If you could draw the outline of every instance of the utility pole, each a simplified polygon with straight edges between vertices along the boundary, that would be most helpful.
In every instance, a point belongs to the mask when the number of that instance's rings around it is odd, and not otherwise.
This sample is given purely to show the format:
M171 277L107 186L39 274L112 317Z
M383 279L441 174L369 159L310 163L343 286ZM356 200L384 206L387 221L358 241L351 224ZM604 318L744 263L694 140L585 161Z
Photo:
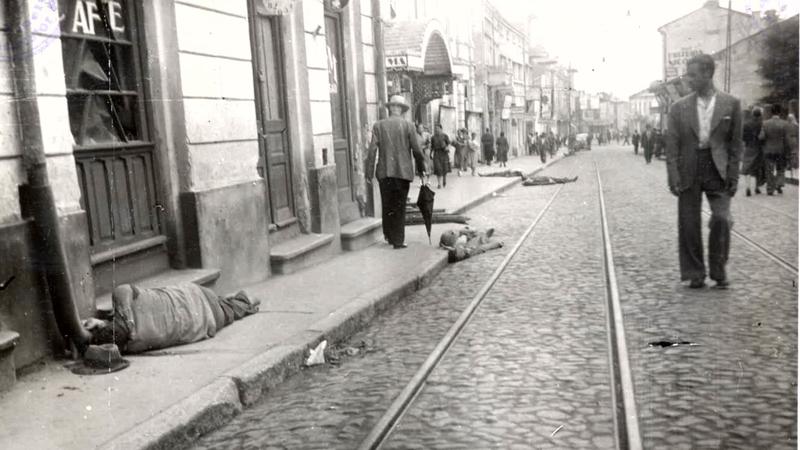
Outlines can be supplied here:
M731 0L729 0L728 8L727 25L725 62L724 83L724 91L730 94L731 74L731 56L732 48L731 50L732 40L731 32L732 20L732 11Z

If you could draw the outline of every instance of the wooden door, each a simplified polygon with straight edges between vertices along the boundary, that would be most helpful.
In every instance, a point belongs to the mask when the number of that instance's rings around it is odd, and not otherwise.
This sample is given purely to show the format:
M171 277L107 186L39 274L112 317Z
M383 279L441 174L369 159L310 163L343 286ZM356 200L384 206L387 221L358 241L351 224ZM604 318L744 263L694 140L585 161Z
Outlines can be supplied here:
M280 48L280 29L277 17L256 15L255 22L255 33L256 43L255 47L257 84L260 154L258 172L265 179L268 192L268 205L271 223L283 227L296 222L295 208L294 204L291 159L286 116L286 104L282 54Z
M325 22L329 68L329 86L332 122L333 146L333 152L337 175L337 194L341 221L345 223L358 217L357 208L354 202L354 190L352 184L352 165L350 143L348 131L348 109L346 91L346 82L344 66L344 54L342 42L341 22L338 13L328 12L325 16Z

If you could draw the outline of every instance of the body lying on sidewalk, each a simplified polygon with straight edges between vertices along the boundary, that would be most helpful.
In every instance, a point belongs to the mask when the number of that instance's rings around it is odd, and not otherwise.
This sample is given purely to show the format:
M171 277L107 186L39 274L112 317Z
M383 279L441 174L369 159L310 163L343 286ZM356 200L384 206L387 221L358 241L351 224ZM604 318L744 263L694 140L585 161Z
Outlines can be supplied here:
M92 334L92 344L99 345L109 343L116 344L123 353L138 353L178 345L186 344L214 337L219 330L237 320L257 312L260 301L251 299L243 290L232 296L220 297L210 289L191 283L176 286L159 288L141 288L127 284L119 286L112 292L113 312L112 320L88 319L83 324Z
M443 232L440 238L440 246L448 251L448 258L449 262L457 262L485 252L494 249L501 248L504 244L500 241L489 241L494 232L493 227L485 231L475 230L468 227L464 227L457 230L450 230Z

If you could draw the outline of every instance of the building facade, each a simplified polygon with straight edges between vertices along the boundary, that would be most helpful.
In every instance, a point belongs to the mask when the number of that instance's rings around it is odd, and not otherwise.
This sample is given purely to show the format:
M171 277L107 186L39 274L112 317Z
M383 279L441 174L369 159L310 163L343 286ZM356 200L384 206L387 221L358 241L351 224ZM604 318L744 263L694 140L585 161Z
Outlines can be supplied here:
M728 8L721 7L718 0L708 0L700 8L657 28L662 37L663 71L663 79L667 80L685 74L685 64L692 56L702 53L711 54L725 48L728 44L728 19L730 19L731 42L735 42L759 31L765 27L766 23L759 13L747 14L734 10L729 12Z
M365 188L363 162L371 128L385 98L380 21L380 0L228 1L193 0L153 2L67 0L7 2L0 13L0 36L15 50L20 37L10 31L13 18L31 23L30 53L0 57L0 139L4 140L0 156L0 246L5 253L0 278L15 281L0 294L0 331L13 330L21 335L13 361L20 368L68 347L59 337L37 253L43 237L32 235L31 203L25 188L30 181L32 148L21 128L34 127L41 134L47 170L55 199L71 287L70 298L80 318L92 315L115 285L157 278L162 282L196 281L224 292L299 268L306 263L354 247L346 230L379 227L380 221L364 217L381 208L372 192ZM39 123L18 121L20 86L34 89L39 111ZM27 79L12 71L11 56L32 64L34 77Z
M631 131L636 131L643 132L647 125L654 127L660 126L660 106L655 94L649 89L645 89L630 96L629 101L629 117L628 121Z
M729 50L723 49L712 54L718 69L714 74L714 84L719 87L724 86L725 68L727 54L730 50L730 83L728 92L741 100L744 107L762 104L761 99L767 95L767 91L764 86L764 80L759 71L759 61L765 54L765 41L769 33L779 33L788 37L791 29L797 29L799 25L797 15L777 23L777 17L768 21L776 20L776 23L752 35L746 37L732 44ZM797 67L787 69L797 71Z

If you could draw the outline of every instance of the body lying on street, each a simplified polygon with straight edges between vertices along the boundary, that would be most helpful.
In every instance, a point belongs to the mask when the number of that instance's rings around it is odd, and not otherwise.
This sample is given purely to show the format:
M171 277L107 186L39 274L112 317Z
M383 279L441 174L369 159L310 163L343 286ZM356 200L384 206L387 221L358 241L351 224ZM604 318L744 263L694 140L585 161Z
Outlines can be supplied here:
M468 227L450 230L443 232L440 238L440 246L448 251L448 262L457 262L485 252L491 250L503 247L503 241L490 241L494 231L493 227L485 231L472 229Z

